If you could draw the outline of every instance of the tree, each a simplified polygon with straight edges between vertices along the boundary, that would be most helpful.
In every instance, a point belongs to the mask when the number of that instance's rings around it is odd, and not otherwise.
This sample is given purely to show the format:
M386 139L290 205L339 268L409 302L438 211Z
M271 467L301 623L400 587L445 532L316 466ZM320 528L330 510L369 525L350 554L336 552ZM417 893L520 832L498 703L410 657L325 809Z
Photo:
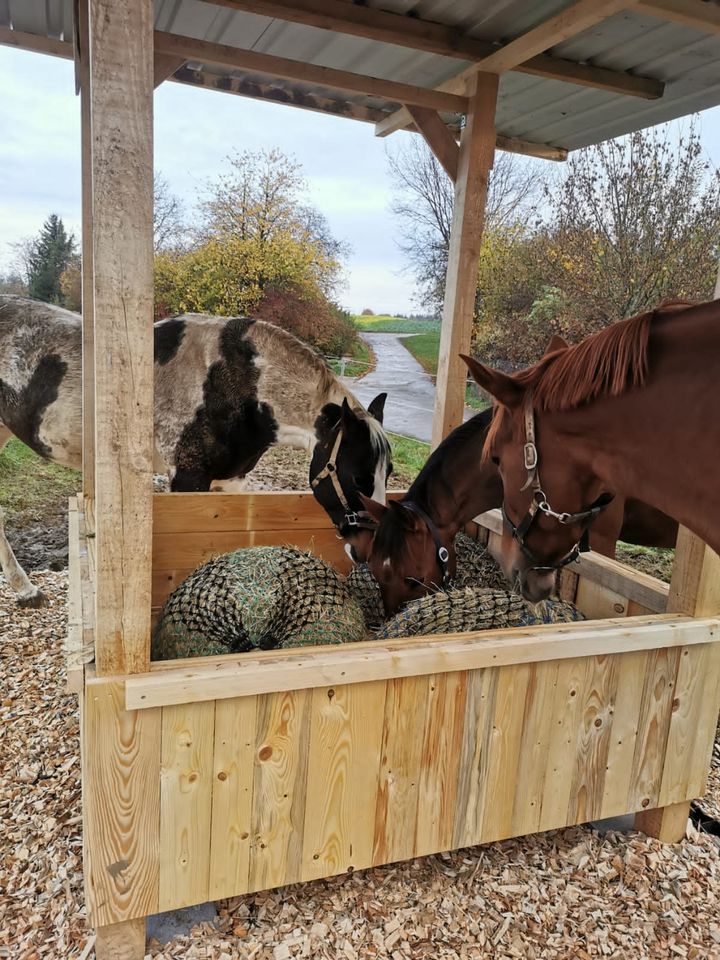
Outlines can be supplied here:
M154 179L154 197L153 220L154 249L156 253L176 249L181 249L185 246L187 239L187 228L184 221L184 211L182 203L177 196L171 193L167 180L161 174L156 173Z
M412 137L404 148L388 158L395 196L391 209L402 227L400 246L419 285L421 302L438 309L442 306L454 202L453 184L425 142L418 137ZM486 230L500 229L510 226L526 215L535 197L539 194L541 181L536 168L508 153L496 153L494 166L490 177L486 210Z
M587 318L590 329L650 309L666 298L706 298L712 296L720 237L720 173L705 161L698 128L693 120L686 135L673 137L668 126L638 133L583 150L572 156L560 187L545 193L552 206L548 226L554 241L549 251L553 282L564 290L575 310Z
M26 265L29 296L43 301L62 305L64 302L60 282L62 274L76 254L76 244L73 234L68 235L61 219L55 214L51 214L43 226L38 236L26 251Z

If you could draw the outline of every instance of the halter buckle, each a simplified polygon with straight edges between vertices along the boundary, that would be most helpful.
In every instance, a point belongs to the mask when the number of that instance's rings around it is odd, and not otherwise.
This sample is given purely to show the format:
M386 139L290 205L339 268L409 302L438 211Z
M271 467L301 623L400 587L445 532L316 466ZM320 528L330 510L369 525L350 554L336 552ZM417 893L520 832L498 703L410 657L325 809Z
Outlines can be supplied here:
M526 470L533 471L537 468L538 462L538 452L535 443L531 441L527 441L524 445L523 449L524 457L524 465Z
M438 550L438 557L442 563L447 563L449 560L449 552L445 546L440 546Z
M350 512L345 514L344 521L346 525L351 526L359 526L359 518L357 512Z

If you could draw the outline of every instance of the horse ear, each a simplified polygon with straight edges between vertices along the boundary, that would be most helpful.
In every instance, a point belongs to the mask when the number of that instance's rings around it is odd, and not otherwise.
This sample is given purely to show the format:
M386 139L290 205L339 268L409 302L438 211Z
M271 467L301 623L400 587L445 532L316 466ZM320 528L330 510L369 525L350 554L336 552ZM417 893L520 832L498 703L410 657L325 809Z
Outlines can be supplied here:
M546 348L545 352L546 356L547 354L561 350L567 349L569 345L561 336L554 334L551 338Z
M490 394L500 403L507 407L511 408L519 405L524 394L524 388L511 377L501 372L488 367L465 355L461 355L478 385Z
M383 423L384 409L387 397L387 393L379 393L372 401L367 408L369 414L381 424Z
M343 427L347 429L356 424L358 419L356 414L350 406L346 397L343 400L341 410L341 419Z
M375 520L379 523L382 519L388 508L388 507L359 492L360 498L365 508Z

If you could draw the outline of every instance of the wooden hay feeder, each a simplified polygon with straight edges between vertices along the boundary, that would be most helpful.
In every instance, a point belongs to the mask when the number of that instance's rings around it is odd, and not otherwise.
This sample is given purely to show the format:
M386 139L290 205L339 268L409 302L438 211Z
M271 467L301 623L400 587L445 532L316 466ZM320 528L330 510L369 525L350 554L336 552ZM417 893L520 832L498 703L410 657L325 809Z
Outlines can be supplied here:
M559 159L563 148L495 135L498 74L527 67L537 83L578 84L618 105L622 132L677 113L677 106L657 107L663 82L635 74L640 63L615 71L543 55L553 45L613 15L622 3L577 3L500 48L466 36L459 47L451 29L375 8L330 2L308 4L239 2L231 6L304 24L303 31L331 27L367 45L368 55L394 47L396 75L415 46L423 58L462 57L450 92L368 76L156 31L151 0L79 0L77 30L64 40L0 27L0 41L75 58L82 99L83 174L84 491L71 508L70 681L80 695L86 897L89 920L97 929L96 955L134 960L144 955L144 917L162 910L632 811L642 829L671 841L683 836L690 801L704 791L720 696L720 560L699 541L681 530L671 590L614 562L591 557L563 577L563 593L593 619L583 623L203 660L150 664L151 613L180 579L213 553L251 544L294 543L341 565L346 559L326 518L308 494L152 494L153 442L153 177L152 88L167 78L263 99L289 98L282 83L294 82L299 106L377 122L380 134L414 123L456 183L433 433L435 443L461 421L466 373L458 354L468 353L488 175L495 147ZM481 519L490 539L499 536L497 516ZM699 30L712 16L698 9L693 21ZM460 115L465 115L459 147L454 136ZM616 131L608 115L601 136Z

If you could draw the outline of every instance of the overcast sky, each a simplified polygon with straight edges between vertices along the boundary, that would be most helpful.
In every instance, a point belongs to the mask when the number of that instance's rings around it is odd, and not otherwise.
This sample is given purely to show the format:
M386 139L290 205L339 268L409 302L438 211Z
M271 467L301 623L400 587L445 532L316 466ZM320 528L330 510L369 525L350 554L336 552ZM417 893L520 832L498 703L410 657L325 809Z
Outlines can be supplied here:
M314 203L327 217L335 236L348 242L352 248L345 287L339 294L342 305L356 313L367 306L378 312L406 312L414 310L412 278L402 272L403 262L397 247L399 228L390 213L391 194L386 152L397 148L409 134L398 134L386 140L375 139L371 125L165 82L155 93L155 167L168 180L171 190L191 206L207 179L217 176L228 152L277 147L301 161ZM56 212L79 237L80 215L80 155L79 98L75 97L73 64L65 61L0 46L0 271L7 269L13 257L10 242L36 234L49 213ZM703 141L711 163L720 167L720 107L701 115Z

